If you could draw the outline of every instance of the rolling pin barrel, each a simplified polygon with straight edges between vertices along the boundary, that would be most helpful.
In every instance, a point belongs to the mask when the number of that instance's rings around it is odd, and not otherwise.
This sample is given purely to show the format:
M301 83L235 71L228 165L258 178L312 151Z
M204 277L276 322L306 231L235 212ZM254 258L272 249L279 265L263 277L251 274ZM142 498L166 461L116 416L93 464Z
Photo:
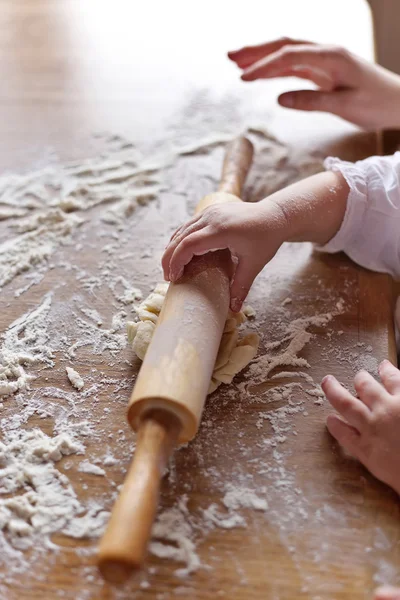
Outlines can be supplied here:
M222 250L192 259L179 283L170 284L153 336L142 365L128 407L128 420L134 430L138 431L137 449L121 493L114 507L108 527L99 549L99 566L105 578L115 581L124 581L131 571L143 563L156 512L162 475L175 445L189 441L197 432L229 308L229 288L232 265L229 250ZM196 212L200 212L212 204L237 201L252 161L253 149L251 142L245 138L239 138L228 146L224 160L219 191L206 197L199 203Z

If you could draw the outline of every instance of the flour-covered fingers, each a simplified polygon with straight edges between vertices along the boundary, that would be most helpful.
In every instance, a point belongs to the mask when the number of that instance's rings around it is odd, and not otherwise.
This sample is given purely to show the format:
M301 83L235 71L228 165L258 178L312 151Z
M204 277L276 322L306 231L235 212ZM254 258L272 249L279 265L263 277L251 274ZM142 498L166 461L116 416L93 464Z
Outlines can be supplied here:
M379 375L383 384L388 393L393 395L400 394L400 371L393 365L388 360L384 360L379 366Z
M244 47L238 50L228 52L228 57L238 65L242 69L250 65L264 57L269 55L277 51L286 46L300 45L312 45L312 42L301 40L297 40L286 37L281 38L259 45Z
M370 420L370 410L363 402L356 398L337 381L332 375L329 375L324 378L321 384L323 390L329 402L346 420L350 425L356 427L359 431L363 430Z
M352 86L356 72L356 65L350 58L349 53L341 48L334 48L315 45L298 45L300 46L286 47L258 61L243 71L242 78L245 81L251 81L262 78L279 77L281 73L297 67L318 70L323 72L333 80L335 86Z
M362 459L362 450L361 437L357 429L347 423L337 415L330 415L327 417L326 424L327 428L330 433L345 450L354 457L360 460Z
M211 227L206 227L185 236L175 248L169 262L169 280L173 282L179 280L183 273L185 267L195 255L202 255L210 251L225 248L221 243L221 239L215 239L218 237Z
M372 410L377 404L381 402L384 397L389 397L388 394L381 384L374 379L367 371L363 370L357 373L354 379L354 386L358 396L361 401Z

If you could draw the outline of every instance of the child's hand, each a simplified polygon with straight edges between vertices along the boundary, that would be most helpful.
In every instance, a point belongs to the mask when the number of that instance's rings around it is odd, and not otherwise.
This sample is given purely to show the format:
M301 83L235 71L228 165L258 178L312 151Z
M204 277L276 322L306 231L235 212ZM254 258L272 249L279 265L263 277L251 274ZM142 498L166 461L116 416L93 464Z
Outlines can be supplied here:
M389 361L385 360L380 364L379 373L383 386L365 371L360 371L353 382L359 398L355 397L348 391L332 376L326 376L322 383L322 387L328 400L341 416L333 415L328 416L327 427L332 436L353 456L359 460L375 477L387 484L400 494L400 371L392 365Z
M195 255L201 255L213 250L229 249L234 260L237 264L231 287L231 310L238 312L241 307L256 276L275 254L284 240L285 218L281 210L272 201L253 204L238 202L219 204L210 207L177 230L166 249L162 261L165 279L175 282L182 276L184 268Z
M284 93L279 98L279 103L285 107L309 111L320 111L333 113L349 121L366 128L397 128L400 124L400 77L381 67L363 60L341 47L324 46L306 41L284 38L258 46L248 47L228 53L229 58L235 62L243 71L241 76L244 81L251 81L259 79L293 76L312 81L318 86L319 90L302 90Z

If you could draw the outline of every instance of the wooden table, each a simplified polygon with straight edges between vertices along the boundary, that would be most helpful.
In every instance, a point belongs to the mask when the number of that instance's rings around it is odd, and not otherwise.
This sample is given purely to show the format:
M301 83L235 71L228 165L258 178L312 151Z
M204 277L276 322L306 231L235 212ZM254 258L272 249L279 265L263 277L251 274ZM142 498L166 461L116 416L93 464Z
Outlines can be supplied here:
M240 509L247 526L228 530L195 531L202 568L183 580L176 576L177 563L150 557L149 568L119 591L102 582L93 565L93 541L78 541L62 536L52 536L62 551L45 555L42 561L1 589L2 599L167 599L171 598L200 599L367 599L378 582L399 583L399 503L394 494L355 462L343 456L325 430L324 420L330 409L298 387L293 396L304 408L290 419L287 440L276 448L267 446L273 434L265 414L286 403L265 403L270 386L292 381L278 378L246 390L239 376L236 387L224 388L209 400L197 440L176 454L170 475L164 482L161 505L166 509L185 494L191 523L213 502L220 504L228 484L249 485L267 495L269 510ZM302 20L295 3L283 2L259 16L259 2L246 3L246 14L223 3L203 3L201 8L173 3L157 7L158 19L153 6L130 6L118 1L106 6L94 1L2 1L1 8L0 64L3 83L0 99L0 163L3 170L27 169L54 160L50 148L62 161L97 155L103 143L89 134L104 130L136 141L144 151L171 135L183 109L200 100L207 106L228 104L239 123L250 116L299 149L337 153L352 160L375 152L375 138L325 115L294 114L275 107L276 93L291 84L283 82L242 87L222 54L226 49L284 33L326 39L335 20L307 22L307 9L318 17L321 2L306 2ZM309 245L285 245L255 284L250 300L257 313L256 323L263 337L261 351L294 319L332 312L341 298L345 309L325 327L309 329L315 336L301 354L311 365L308 373L316 383L329 371L349 386L356 369L366 365L372 370L387 355L394 361L391 284L387 277L365 271L342 256L313 255ZM115 486L121 483L130 459L133 439L125 420L125 404L138 365L127 348L115 358L95 355L83 347L72 363L86 379L112 378L114 382L100 387L95 403L88 399L87 414L98 426L98 433L86 442L89 457L103 456L106 443L119 461L107 470L107 478L80 473L74 468L82 457L69 457L69 475L80 498L99 498L110 508ZM145 255L151 247L152 254L138 263L129 259L120 266L120 273L147 292L161 278L158 259L169 232L189 213L181 195L167 194L132 217L132 226L123 233L125 246ZM15 300L14 291L24 283L20 278L3 289L1 297L0 325L2 330L56 287L55 301L72 307L78 284L74 273L57 266L40 283ZM68 260L90 274L96 272L103 242L93 224L86 225L83 251L77 247L63 248L53 261ZM32 384L35 391L47 385L70 391L65 375L66 356L60 352L54 369L44 371ZM89 299L107 321L116 312L110 292L105 289ZM344 26L334 41L368 55L367 33L359 38L360 48ZM203 179L191 184L192 201L213 187ZM33 416L27 425L52 432L52 421ZM358 5L353 9L361 24L369 24L365 9ZM218 172L222 149L212 155L214 174ZM2 414L10 415L17 407L10 397ZM74 323L68 318L61 324L72 336ZM3 223L0 236L11 234ZM6 575L11 566L3 562L2 569ZM64 459L56 465L64 472Z

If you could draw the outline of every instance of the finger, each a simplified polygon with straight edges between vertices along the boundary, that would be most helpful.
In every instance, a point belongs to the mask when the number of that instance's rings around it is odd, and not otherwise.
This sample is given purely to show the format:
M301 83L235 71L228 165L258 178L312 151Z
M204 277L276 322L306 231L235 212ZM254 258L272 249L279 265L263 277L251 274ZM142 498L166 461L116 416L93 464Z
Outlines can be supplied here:
M191 219L187 221L180 226L176 230L172 235L170 239L170 242L176 238L184 229L193 224L197 222L202 216L201 212L200 214L196 215Z
M303 46L299 45L294 47L284 48L258 61L246 69L242 75L243 81L252 81L256 79L272 77L277 72L290 69L294 67L304 67L318 69L323 71L333 79L335 86L344 85L354 86L354 67L353 62L348 60L348 54L342 49L334 49L326 47L307 45Z
M203 219L198 219L194 221L190 221L182 226L173 238L169 244L175 247L186 237L192 233L201 229L207 226Z
M329 375L324 378L321 384L323 390L329 402L346 420L350 425L356 427L359 431L365 428L370 419L370 412L366 405L358 399L356 398L337 381L335 377Z
M278 101L281 106L298 110L327 112L332 114L341 115L345 106L348 101L348 96L350 92L344 90L328 92L324 91L306 90L298 90L300 91L287 92L279 96Z
M277 72L272 76L267 78L290 77L295 77L306 80L311 81L317 85L321 90L326 91L330 91L334 89L334 82L332 78L321 70L309 68L310 67L295 67Z
M184 268L191 260L196 255L201 255L213 250L223 249L225 246L221 245L221 238L217 241L215 240L215 236L211 234L211 230L207 227L193 233L186 237L178 244L173 253L169 265L169 277L170 281L175 282L182 276Z
M313 45L313 43L308 41L294 39L286 37L283 37L260 45L244 47L238 50L228 52L229 59L233 61L241 68L250 65L264 57L269 55L277 51L286 46L299 45L297 44L306 45Z
M240 260L236 268L231 286L230 295L231 293L231 310L235 312L239 312L250 290L252 284L255 278L258 274L260 270L255 267L254 264L250 267L246 260Z
M378 588L375 592L374 596L374 600L400 600L400 588L395 588L391 586L386 586L386 585Z
M394 395L400 393L400 371L387 360L384 360L379 366L379 374L383 384L388 393Z
M204 222L203 224L200 220L196 222L191 224L190 223L185 225L180 228L180 233L177 232L177 234L171 241L168 245L163 255L161 262L163 270L165 280L169 282L170 272L170 265L171 259L176 249L182 241L182 240L205 227Z
M362 453L360 441L361 437L357 429L347 423L337 415L329 415L326 421L326 425L329 432L344 449L351 455L359 460L361 460Z
M378 383L367 371L363 370L356 374L354 381L354 386L360 400L371 409L378 403L381 402L383 397L387 397L387 392L380 383Z

